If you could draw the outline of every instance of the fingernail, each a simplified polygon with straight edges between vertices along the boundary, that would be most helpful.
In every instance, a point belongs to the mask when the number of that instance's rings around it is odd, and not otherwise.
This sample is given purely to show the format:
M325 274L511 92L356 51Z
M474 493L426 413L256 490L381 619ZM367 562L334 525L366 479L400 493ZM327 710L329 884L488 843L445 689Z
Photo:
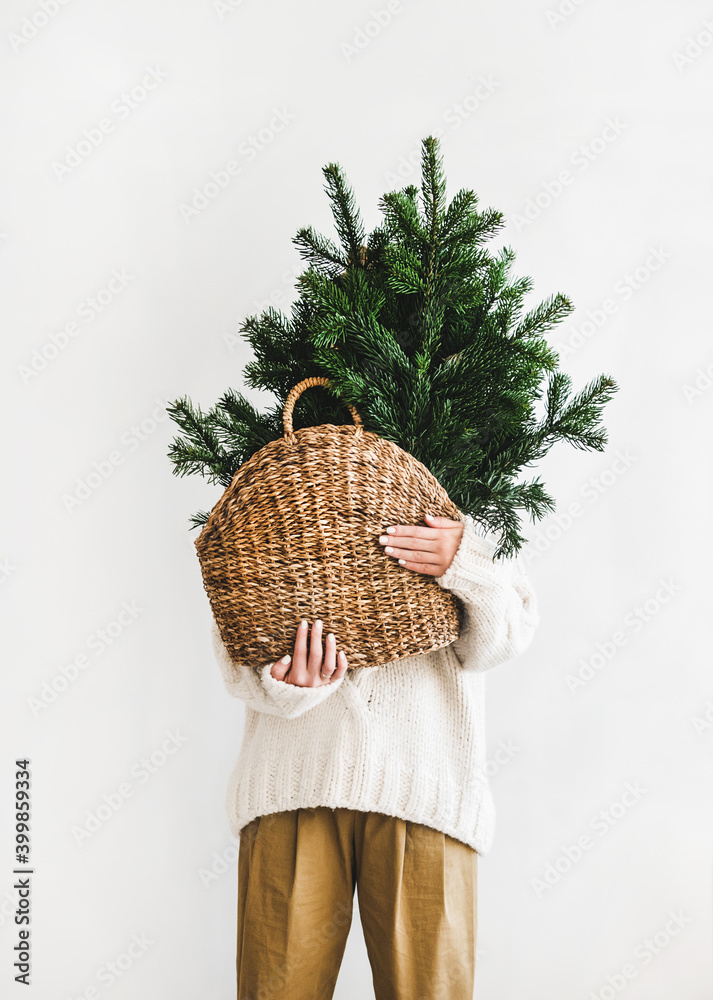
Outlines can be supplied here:
M340 651L339 654L339 656L343 661L346 657L344 651Z
M334 641L335 639L335 637L333 633L329 633L327 637L328 641Z
M389 527L385 530L390 534L396 533L395 532L395 527Z
M308 627L308 623L307 621L303 619L301 622L301 628L305 629L306 628Z
M322 626L322 621L320 620L316 620L314 624L320 627Z
M289 654L284 656L283 657L280 662L284 664L290 663L289 662L291 658Z

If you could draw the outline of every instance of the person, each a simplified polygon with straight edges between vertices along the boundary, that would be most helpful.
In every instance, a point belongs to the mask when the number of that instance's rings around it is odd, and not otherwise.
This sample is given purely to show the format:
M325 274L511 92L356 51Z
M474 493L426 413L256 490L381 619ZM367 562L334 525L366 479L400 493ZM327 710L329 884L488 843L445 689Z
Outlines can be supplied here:
M246 703L245 727L240 753L228 785L226 806L232 832L239 837L236 976L238 1000L327 1000L333 996L351 922L355 887L376 1000L472 1000L477 932L477 861L491 849L496 814L486 771L484 718L485 672L521 654L529 646L539 619L536 598L520 556L494 560L496 542L484 535L469 514L458 520L426 514L424 525L389 525L378 541L406 571L427 574L460 599L460 636L445 647L378 666L351 668L339 643L349 638L328 634L324 650L321 621L300 623L291 656L255 669L232 661L212 620L213 647L228 692Z

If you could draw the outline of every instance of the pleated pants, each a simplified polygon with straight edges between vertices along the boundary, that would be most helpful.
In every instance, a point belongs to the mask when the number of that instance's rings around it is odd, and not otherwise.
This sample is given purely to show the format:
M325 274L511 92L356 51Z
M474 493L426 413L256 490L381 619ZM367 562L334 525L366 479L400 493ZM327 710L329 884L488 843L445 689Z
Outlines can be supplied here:
M351 923L355 887L376 1000L473 1000L477 922L477 852L466 844L428 826L379 813L317 806L259 816L241 829L238 866L237 1000L329 1000L333 995Z

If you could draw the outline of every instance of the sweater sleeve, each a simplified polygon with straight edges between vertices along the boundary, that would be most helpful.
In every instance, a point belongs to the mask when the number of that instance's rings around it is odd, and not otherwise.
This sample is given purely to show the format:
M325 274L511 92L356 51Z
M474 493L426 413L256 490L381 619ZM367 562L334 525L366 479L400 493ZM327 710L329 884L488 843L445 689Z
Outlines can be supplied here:
M332 694L340 687L344 677L316 687L305 687L292 684L274 678L270 672L274 661L260 668L259 675L251 668L232 660L223 642L216 621L211 617L211 638L214 652L228 693L242 700L253 709L269 714L293 719L319 704Z
M482 671L487 670L519 655L530 645L539 619L536 597L520 556L492 560L498 543L479 534L471 515L465 515L465 524L459 547L450 566L435 582L459 597L465 610L460 636L451 644L464 670Z

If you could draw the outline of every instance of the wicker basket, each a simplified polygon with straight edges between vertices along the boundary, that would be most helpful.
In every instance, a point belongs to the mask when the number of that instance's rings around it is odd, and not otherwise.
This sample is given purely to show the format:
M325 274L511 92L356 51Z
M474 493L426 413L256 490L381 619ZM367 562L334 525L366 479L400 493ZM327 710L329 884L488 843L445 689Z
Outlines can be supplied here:
M331 385L329 378L311 376L292 388L284 407L284 437L268 443L242 465L213 509L195 542L205 587L221 637L232 659L257 669L293 650L299 621L322 619L324 636L333 631L338 649L345 649L349 667L382 665L449 645L459 635L461 610L458 599L429 576L406 569L384 551L377 538L392 524L423 524L425 512L462 520L461 513L425 466L395 444L364 430L358 412L349 405L355 425L321 425L292 431L292 414L297 397L310 386Z

